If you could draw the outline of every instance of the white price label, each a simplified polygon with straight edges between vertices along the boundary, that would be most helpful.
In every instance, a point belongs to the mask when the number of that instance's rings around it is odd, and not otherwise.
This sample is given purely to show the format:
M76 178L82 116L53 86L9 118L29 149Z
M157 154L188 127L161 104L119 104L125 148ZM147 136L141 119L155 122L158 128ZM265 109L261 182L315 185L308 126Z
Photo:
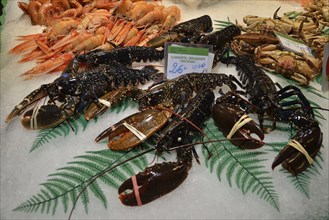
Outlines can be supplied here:
M303 42L293 38L287 35L281 34L283 33L274 32L276 36L279 40L283 48L284 47L286 50L291 51L300 54L307 54L313 56L313 53L310 47L308 46Z
M197 72L195 73L208 72L212 67L213 57L214 57L212 53L209 53L209 48L205 47L192 47L177 45L167 45L166 48L167 54L166 67L166 71L167 79L172 79L184 74L188 73Z

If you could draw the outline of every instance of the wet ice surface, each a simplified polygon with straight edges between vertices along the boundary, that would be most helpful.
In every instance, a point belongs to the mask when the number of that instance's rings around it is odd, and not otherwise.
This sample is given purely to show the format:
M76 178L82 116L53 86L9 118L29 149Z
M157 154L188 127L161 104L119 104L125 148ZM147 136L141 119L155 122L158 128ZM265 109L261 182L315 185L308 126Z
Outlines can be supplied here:
M60 199L55 215L35 213L12 212L18 205L40 192L41 187L39 184L43 183L48 179L48 175L54 173L58 168L66 166L75 156L82 155L87 151L95 151L107 148L105 144L94 144L93 139L104 129L136 111L136 109L129 109L118 115L114 113L101 116L97 123L91 123L84 132L77 135L71 134L64 138L58 138L30 153L30 148L38 132L25 130L17 118L9 124L4 123L5 118L12 108L30 92L42 84L52 82L58 75L44 76L27 81L23 81L18 75L31 68L34 63L17 64L19 57L15 55L7 55L8 51L18 43L14 40L16 36L39 32L43 28L36 26L31 26L28 17L22 14L15 1L9 1L6 7L7 17L1 33L1 174L1 219L68 219L68 213L64 213ZM321 175L314 175L311 180L310 189L310 199L298 191L279 167L272 172L270 165L276 154L270 151L263 157L269 160L262 162L272 178L279 199L280 213L255 193L243 194L234 181L231 188L228 183L225 170L220 182L215 173L210 173L203 160L201 165L194 164L185 182L173 192L145 206L133 208L123 206L119 201L116 190L105 185L100 185L109 202L106 209L90 192L90 202L87 215L80 200L73 214L73 219L229 219L323 219L328 216L329 197L328 184L328 112L321 112L327 120L321 122L324 138L322 151L323 159ZM182 10L182 20L186 20L206 14L210 15L214 20L225 20L229 17L232 22L236 19L242 23L242 17L249 14L270 17L280 5L282 11L301 10L295 3L286 1L229 1L223 0L210 7L201 9L189 8L185 5L179 4ZM286 140L289 136L283 135L277 130L266 136L265 141ZM308 97L323 107L328 109L328 101L307 92ZM212 71L236 74L234 68L222 65L217 67ZM272 77L283 85L287 85L286 81ZM163 1L164 4L172 4L172 1ZM328 98L328 92L323 95ZM320 88L318 84L314 86Z

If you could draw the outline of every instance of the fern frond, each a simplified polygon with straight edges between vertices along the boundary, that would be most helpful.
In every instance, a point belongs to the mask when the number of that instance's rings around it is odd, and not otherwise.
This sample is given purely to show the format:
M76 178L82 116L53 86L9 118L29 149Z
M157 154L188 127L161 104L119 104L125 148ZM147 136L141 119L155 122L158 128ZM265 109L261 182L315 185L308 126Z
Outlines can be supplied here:
M88 152L84 155L78 156L71 162L67 163L67 166L60 168L54 173L49 175L45 183L40 184L42 188L38 194L32 196L32 197L15 208L14 211L35 212L39 211L48 213L51 212L54 214L58 206L58 203L61 203L65 213L70 207L74 207L78 198L81 201L87 214L91 194L100 201L106 209L108 205L107 200L102 188L101 183L111 187L118 188L119 184L126 180L135 173L135 170L145 169L148 163L144 155L143 155L128 162L118 167L111 169L115 164L128 159L133 155L137 154L139 150L135 149L128 153L115 152L108 150L104 150L92 152Z
M214 21L214 25L219 27L215 28L218 30L221 30L229 26L235 24L233 23L229 20L229 17L227 21L215 20Z
M279 210L278 196L273 186L272 178L268 175L269 173L261 163L264 159L259 158L266 152L256 151L250 151L242 150L227 141L221 143L219 142L215 144L217 151L213 148L210 148L214 156L208 160L206 155L206 164L212 172L216 167L216 172L219 180L221 180L224 170L226 171L226 179L232 188L234 180L236 186L241 190L243 194L250 192L257 194L262 199L270 203L275 209ZM221 140L226 138L224 136L219 134L217 128L212 119L206 125L207 129L205 131L208 136L213 140Z
M73 127L74 131L75 135L76 134L80 131L80 126L84 132L88 124L88 120L87 122L82 114L75 120L68 119L71 121L69 122L65 122L53 128L41 130L38 133L31 147L30 152L31 152L46 144L50 142L50 140L55 139L59 137L65 137L71 133Z

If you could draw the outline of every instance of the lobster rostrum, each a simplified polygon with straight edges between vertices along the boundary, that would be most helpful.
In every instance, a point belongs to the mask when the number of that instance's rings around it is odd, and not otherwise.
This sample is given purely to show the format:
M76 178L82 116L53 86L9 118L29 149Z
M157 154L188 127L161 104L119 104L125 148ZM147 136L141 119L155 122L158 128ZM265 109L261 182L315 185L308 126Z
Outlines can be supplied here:
M151 66L147 66L140 70L132 69L126 66L134 61L139 61L148 59L153 60L161 60L164 55L151 48L128 47L130 48L115 49L113 52L95 51L85 54L77 56L67 67L60 77L51 83L43 85L26 96L22 102L14 108L10 114L6 117L6 122L19 115L29 106L37 101L47 97L47 104L41 106L37 105L25 112L22 118L22 123L24 127L31 129L44 129L54 127L65 121L68 118L78 112L82 112L82 110L93 102L99 103L103 100L99 98L105 94L122 86L134 86L140 83L143 84L148 80L154 79L158 75L158 71ZM81 63L91 64L85 69L80 69ZM126 55L126 59L122 58ZM93 57L93 61L89 60ZM138 51L135 53L131 52Z
M118 189L119 197L123 204L131 206L142 205L150 202L170 192L175 189L185 180L192 165L192 147L191 147L177 149L177 161L173 162L165 162L160 164L156 164L147 168L143 171L125 181ZM187 105L180 113L181 117L174 117L160 133L159 133L156 145L155 147L161 151L164 150L168 150L179 145L192 143L195 137L200 135L200 133L195 126L202 127L207 119L211 116L211 107L214 101L214 93L210 90L204 90L191 99L189 101Z

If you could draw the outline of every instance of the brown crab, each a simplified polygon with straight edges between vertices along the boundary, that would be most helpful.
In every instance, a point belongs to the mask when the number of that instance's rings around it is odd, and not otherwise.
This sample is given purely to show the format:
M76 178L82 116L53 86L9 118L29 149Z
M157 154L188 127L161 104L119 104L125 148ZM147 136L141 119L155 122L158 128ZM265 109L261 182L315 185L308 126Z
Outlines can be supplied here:
M322 64L321 60L307 54L300 55L291 51L287 51L280 49L278 45L269 44L260 46L255 49L255 58L256 62L271 72L275 72L284 76L284 77L292 79L298 82L302 85L307 86L312 79L320 73Z
M248 55L253 56L255 51L256 47L260 46L264 44L275 44L279 43L279 41L275 36L271 35L264 34L252 32L248 32L250 33L245 33L235 37L231 43L231 47L234 52L235 53L241 55Z

